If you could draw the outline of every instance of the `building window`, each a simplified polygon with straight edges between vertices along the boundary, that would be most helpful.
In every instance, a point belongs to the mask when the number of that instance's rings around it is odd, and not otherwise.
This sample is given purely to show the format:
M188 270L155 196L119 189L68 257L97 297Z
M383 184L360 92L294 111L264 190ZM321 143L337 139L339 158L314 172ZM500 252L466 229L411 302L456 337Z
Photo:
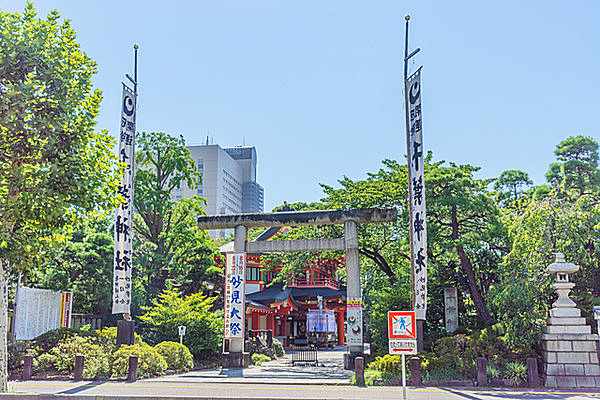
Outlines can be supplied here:
M198 159L197 164L197 169L200 176L197 182L198 186L197 193L198 196L203 196L203 185L202 181L204 172L204 160L202 159Z
M247 267L246 270L246 281L260 281L260 268L256 267Z

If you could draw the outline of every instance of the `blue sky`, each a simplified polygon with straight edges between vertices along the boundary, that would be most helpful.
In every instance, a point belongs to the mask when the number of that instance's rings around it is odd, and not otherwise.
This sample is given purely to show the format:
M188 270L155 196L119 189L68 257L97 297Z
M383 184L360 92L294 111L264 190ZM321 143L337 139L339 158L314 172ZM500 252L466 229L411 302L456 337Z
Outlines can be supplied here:
M403 159L406 152L403 103L402 64L404 40L404 14L411 14L410 48L421 47L410 69L423 65L422 82L423 119L425 147L434 152L434 158L482 167L479 177L493 177L510 168L527 171L536 184L542 184L556 144L569 136L583 134L600 140L600 29L598 25L599 1L351 1L347 0L305 1L87 1L40 0L33 3L42 16L54 8L71 21L84 51L99 64L94 83L105 95L97 125L114 135L118 129L122 79L132 70L133 43L140 44L138 130L183 134L188 144L200 144L209 136L220 146L255 145L258 153L258 181L265 189L265 207L267 211L284 202L315 201L323 197L318 182L333 185L344 176L362 180L368 171L376 171L384 158ZM3 11L23 11L24 1L1 1Z

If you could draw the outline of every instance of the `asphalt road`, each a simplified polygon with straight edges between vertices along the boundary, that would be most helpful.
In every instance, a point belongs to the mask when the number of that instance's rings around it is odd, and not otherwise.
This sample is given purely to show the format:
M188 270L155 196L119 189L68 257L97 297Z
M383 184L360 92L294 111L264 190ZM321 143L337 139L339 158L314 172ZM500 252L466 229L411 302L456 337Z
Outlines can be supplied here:
M177 383L168 383L141 381L133 383L119 382L52 382L28 381L26 382L11 382L10 387L13 393L46 394L42 398L53 398L47 394L60 395L54 398L68 398L74 400L79 398L96 399L173 399L254 399L316 399L320 400L333 399L377 399L394 400L403 398L402 387L374 387L362 388L350 386L242 384L207 383L203 384ZM560 390L552 391L540 389L487 389L465 388L407 388L407 399L412 400L443 399L461 400L536 399L563 399L567 400L586 399L600 399L600 390Z

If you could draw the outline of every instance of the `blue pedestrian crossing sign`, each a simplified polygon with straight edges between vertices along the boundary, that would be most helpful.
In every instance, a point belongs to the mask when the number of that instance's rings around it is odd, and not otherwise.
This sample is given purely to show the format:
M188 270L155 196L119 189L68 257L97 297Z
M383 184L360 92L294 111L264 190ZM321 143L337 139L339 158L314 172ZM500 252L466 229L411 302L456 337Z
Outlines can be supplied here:
M388 329L389 339L416 339L416 334L415 311L388 311Z

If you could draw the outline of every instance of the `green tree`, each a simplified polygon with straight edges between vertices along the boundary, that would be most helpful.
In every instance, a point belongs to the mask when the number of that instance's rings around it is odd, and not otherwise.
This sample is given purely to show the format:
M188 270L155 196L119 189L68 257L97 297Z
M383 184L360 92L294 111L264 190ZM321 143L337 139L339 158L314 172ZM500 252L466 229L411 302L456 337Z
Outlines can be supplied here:
M567 190L575 189L580 196L586 193L598 192L600 188L600 171L598 168L599 157L598 148L598 142L591 137L581 136L571 137L558 144L555 152L558 162L550 165L549 171L546 175L548 181L554 186Z
M519 170L508 170L501 173L501 174L497 179L494 185L494 189L498 192L498 200L506 205L507 205L518 200L533 184L527 173Z
M522 212L510 214L506 222L511 240L511 249L498 270L501 280L491 291L490 296L506 332L506 338L511 345L516 347L536 345L539 341L553 293L548 285L555 280L545 273L545 268L555 260L555 252L563 252L567 261L580 265L580 270L572 276L571 280L577 284L572 294L577 297L583 312L591 319L591 305L600 305L600 234L598 230L600 223L600 196L593 194L585 195L573 200L562 196L559 192L555 191L541 200L532 200Z
M500 211L491 194L486 190L490 180L477 180L472 176L479 168L468 165L458 165L450 163L450 166L439 165L425 176L427 195L428 241L431 245L430 265L447 264L451 269L455 264L461 267L473 305L479 317L486 325L492 321L485 297L495 278L488 273L493 272L503 253L507 251L506 234L502 224Z
M143 308L147 311L140 318L145 327L145 337L150 343L155 344L165 341L178 341L178 326L186 326L186 332L184 343L197 359L216 355L219 351L222 342L223 314L222 310L216 311L212 310L212 305L217 297L208 297L200 293L192 294L184 297L175 291L165 290L160 294L159 298L154 300L152 306Z
M112 284L114 240L111 221L107 218L89 218L78 222L72 232L68 233L70 239L63 243L58 244L48 251L41 260L39 266L31 268L27 276L28 284L37 287L56 290L73 290L73 312L80 313L102 315L104 319L110 318L111 296Z
M51 12L46 19L38 19L32 5L28 2L23 14L0 12L0 253L0 391L7 391L6 377L6 282L12 271L30 263L54 228L63 225L82 212L112 207L117 183L116 174L111 170L115 157L112 152L114 141L106 132L94 133L95 118L101 99L101 92L92 90L91 76L96 72L96 65L80 48L74 31L68 21L60 23L57 11Z
M206 202L198 196L176 200L172 199L172 193L184 183L191 189L196 188L201 178L194 163L185 147L185 142L182 136L176 138L164 133L144 133L138 134L137 143L134 206L137 214L134 220L134 229L137 234L134 251L137 257L135 274L140 280L143 286L137 288L144 290L142 304L148 305L165 287L165 281L171 279L183 281L194 276L188 272L194 268L203 268L211 274L215 273L212 255L216 250L207 234L199 231L194 221L194 217L204 213L201 206ZM187 271L186 276L182 277L180 273ZM198 280L203 274L196 274Z

